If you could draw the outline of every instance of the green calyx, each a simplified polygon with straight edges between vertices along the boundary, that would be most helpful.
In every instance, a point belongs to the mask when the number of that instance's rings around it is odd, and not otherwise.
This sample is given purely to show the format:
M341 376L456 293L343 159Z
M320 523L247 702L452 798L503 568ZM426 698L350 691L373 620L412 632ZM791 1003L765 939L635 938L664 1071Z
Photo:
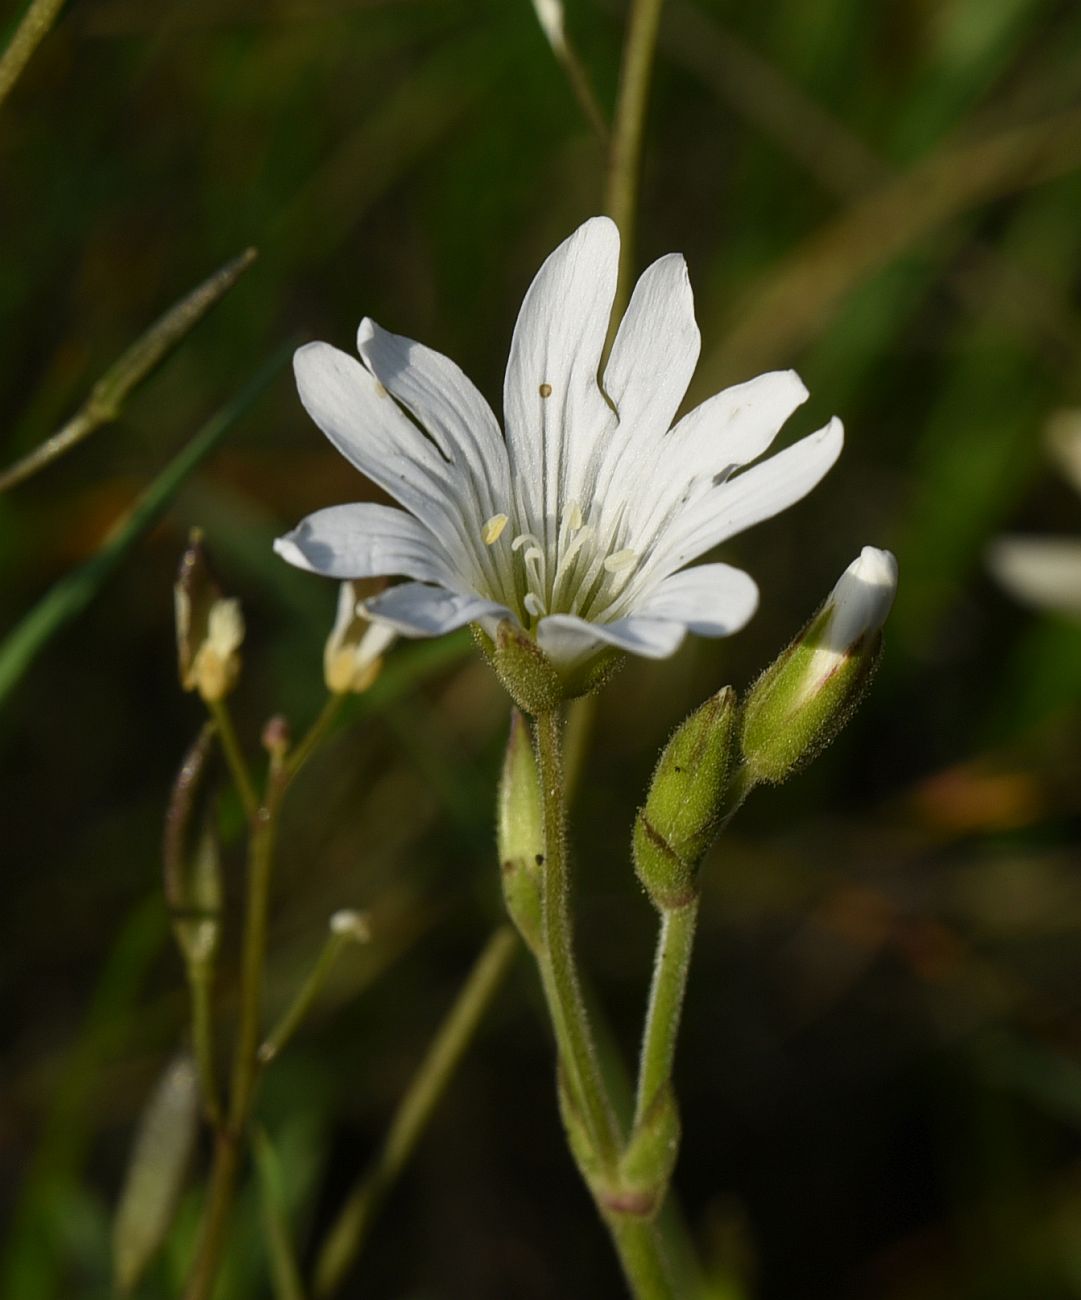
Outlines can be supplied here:
M815 633L821 615L765 671L749 692L744 710L740 743L743 761L754 783L779 783L815 757L836 738L858 707L871 681L881 657L883 637L878 631L862 638L828 664L824 673Z
M566 672L554 664L530 635L510 620L503 620L497 627L494 641L477 624L472 625L473 635L481 651L518 708L532 716L552 710L566 700L594 692L607 683L625 660L625 655L609 647L580 665Z
M655 906L662 910L680 908L696 898L698 865L717 832L724 808L737 711L735 692L726 686L687 718L675 732L660 756L645 803L637 815L633 837L633 850L636 873Z

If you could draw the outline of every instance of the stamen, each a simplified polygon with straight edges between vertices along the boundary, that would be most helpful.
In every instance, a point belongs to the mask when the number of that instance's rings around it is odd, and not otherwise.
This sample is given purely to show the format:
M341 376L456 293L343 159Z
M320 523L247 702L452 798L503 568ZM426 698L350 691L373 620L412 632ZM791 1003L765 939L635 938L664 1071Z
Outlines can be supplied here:
M505 529L509 520L508 516L504 513L498 513L487 520L483 526L482 534L485 544L490 546L497 542Z
M581 548L594 532L591 526L582 526L562 555L556 571L555 582L558 583L560 578L570 567Z
M534 592L531 591L526 593L523 602L524 607L529 614L536 619L544 616L546 611L544 606L538 597Z
M579 504L575 501L571 501L568 505L564 513L564 522L572 532L577 532L583 526L583 515Z
M604 561L604 569L610 573L617 573L630 567L638 560L638 553L632 549L626 548L609 555Z
M512 543L512 551L517 552L524 545L531 542L533 546L538 547L541 545L540 540L532 533L523 532L515 537Z

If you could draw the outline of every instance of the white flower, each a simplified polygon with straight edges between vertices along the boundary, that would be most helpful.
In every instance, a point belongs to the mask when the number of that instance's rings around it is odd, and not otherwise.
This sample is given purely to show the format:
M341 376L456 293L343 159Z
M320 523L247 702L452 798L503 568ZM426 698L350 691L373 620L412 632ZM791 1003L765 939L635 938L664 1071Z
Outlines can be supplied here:
M598 373L616 287L619 240L612 221L595 217L551 253L526 294L514 332L504 386L505 440L486 400L451 360L364 319L358 331L359 361L324 343L308 344L296 353L295 370L302 404L339 451L405 509L365 502L320 510L275 544L279 555L302 568L340 579L395 575L410 579L365 603L369 616L410 636L432 636L475 622L491 634L502 619L521 625L562 671L578 667L606 646L653 658L672 655L688 630L706 636L724 636L742 628L757 606L757 587L748 575L720 562L684 568L713 547L802 498L836 461L844 438L839 420L750 469L808 393L794 372L771 373L715 395L670 428L696 365L700 344L685 263L679 255L664 256L645 271L635 289L600 383Z

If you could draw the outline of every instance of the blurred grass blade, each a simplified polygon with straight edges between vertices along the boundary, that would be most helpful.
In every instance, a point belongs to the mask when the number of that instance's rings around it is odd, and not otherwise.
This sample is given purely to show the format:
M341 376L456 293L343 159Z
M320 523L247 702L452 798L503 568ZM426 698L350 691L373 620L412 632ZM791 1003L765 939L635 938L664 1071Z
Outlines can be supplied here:
M118 419L128 394L154 370L197 324L212 306L224 296L256 258L256 249L250 248L222 266L156 321L119 359L94 386L81 408L52 436L0 475L0 491L9 490L53 462L102 426Z
M145 1032L145 1021L137 1009L147 976L166 945L167 931L160 897L156 892L131 910L124 920L96 978L85 1017L73 1041L64 1050L47 1076L55 1081L45 1089L39 1103L37 1133L29 1166L12 1191L15 1196L0 1266L0 1295L27 1300L53 1300L64 1292L62 1280L71 1261L64 1250L66 1208L84 1184L85 1165L96 1135L100 1105L113 1077L110 1072ZM18 1085L20 1089L35 1087L24 1075Z
M131 511L114 528L100 550L91 559L61 579L0 644L0 707L50 638L88 605L135 542L157 521L185 481L268 386L283 365L291 348L283 349L254 375L240 392L199 431L145 491Z
M891 262L937 228L978 205L1040 183L1081 166L1081 110L1073 108L1032 124L1005 129L993 136L939 149L897 178L879 186L817 232L762 281L756 282L731 316L732 324L699 370L699 382L714 384L718 378L742 377L786 360L823 330L841 299L869 276Z
M185 1054L171 1060L142 1113L113 1226L114 1283L121 1296L130 1294L162 1243L171 1226L197 1134L199 1098L197 1075L193 1061Z
M51 28L64 4L64 0L33 0L0 59L0 105L4 101L37 47Z
M304 1293L289 1227L285 1191L285 1182L280 1161L264 1129L256 1128L253 1133L253 1154L259 1185L263 1224L268 1249L274 1300L304 1300Z

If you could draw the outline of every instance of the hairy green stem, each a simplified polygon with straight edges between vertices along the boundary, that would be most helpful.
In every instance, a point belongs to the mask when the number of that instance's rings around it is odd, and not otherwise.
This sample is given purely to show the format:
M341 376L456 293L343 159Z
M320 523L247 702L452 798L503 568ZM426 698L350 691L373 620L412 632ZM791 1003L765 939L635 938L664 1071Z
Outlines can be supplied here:
M574 1098L580 1109L596 1156L607 1171L614 1171L622 1144L614 1113L605 1089L577 972L569 900L562 724L561 712L556 709L535 716L535 733L543 815L545 854L542 882L543 951L539 959L546 967L545 987L561 1060L571 1083Z
M638 186L640 177L643 133L660 18L663 0L633 0L624 47L617 102L608 162L606 210L619 227L622 239L615 318L619 317L627 302L635 259L634 251Z
M698 903L696 899L682 907L662 911L661 921L641 1051L635 1115L635 1124L641 1122L660 1088L671 1078L697 922Z
M630 1285L635 1300L677 1300L658 1229L653 1221L630 1215L606 1214L605 1219L611 1233L627 1280Z
M446 1089L518 951L518 937L510 925L502 925L489 938L436 1035L396 1113L376 1162L353 1190L320 1249L315 1270L314 1295L322 1298L335 1292L362 1249L368 1228L386 1195L410 1157L434 1109Z

